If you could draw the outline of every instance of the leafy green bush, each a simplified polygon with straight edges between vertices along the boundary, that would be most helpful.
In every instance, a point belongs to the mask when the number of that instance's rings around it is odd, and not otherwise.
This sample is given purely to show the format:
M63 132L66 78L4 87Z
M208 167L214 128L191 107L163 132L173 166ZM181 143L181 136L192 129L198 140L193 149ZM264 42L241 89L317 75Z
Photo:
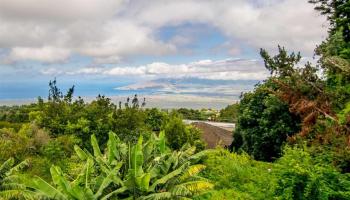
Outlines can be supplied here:
M0 121L0 129L4 128L13 129L16 131L17 131L21 128L22 124L23 123L13 123L6 121Z
M284 150L284 156L277 161L275 165L274 173L278 180L275 195L282 199L298 200L307 199L325 199L344 200L350 198L350 174L342 174L331 165L314 158L306 151L298 148L286 147Z
M288 200L309 199L341 200L350 199L350 174L343 174L333 167L332 163L325 161L323 157L313 157L310 153L310 148L305 149L289 147L284 147L283 156L274 163L269 163L256 161L247 155L239 155L235 153L230 153L226 150L218 149L210 154L204 163L207 167L203 176L215 182L215 190L210 192L210 194L202 198L204 199L284 199Z
M187 143L192 145L196 145L196 147L200 150L204 149L205 145L203 141L201 141L201 132L199 129L192 126L185 125L182 118L178 113L174 112L170 114L170 118L168 122L168 123L165 124L164 130L167 140L168 143L171 148L177 150Z
M275 182L276 182L275 178L271 172L273 165L270 163L266 163L253 160L251 157L245 154L239 155L235 153L231 153L223 149L218 149L212 153L210 153L204 163L207 167L204 172L204 176L215 183L215 191L213 191L210 199L271 199L274 193Z
M26 155L30 154L31 149L30 148L30 140L26 135L20 134L19 134L12 129L0 129L0 162L3 162L13 157L17 160L24 160L26 156Z
M225 109L220 110L220 114L218 119L219 121L228 122L236 122L238 113L239 104L238 103L234 103L236 104L229 105L224 108Z
M153 109L146 109L146 115L145 124L153 131L159 132L164 125L168 120L168 114L156 108L151 108Z
M267 83L260 85L252 92L244 94L239 107L239 114L234 135L234 140L231 147L236 151L244 151L258 160L271 161L281 156L282 146L286 141L288 137L293 135L299 132L299 118L289 112L288 105L280 100L269 92L269 88L272 83L267 82Z

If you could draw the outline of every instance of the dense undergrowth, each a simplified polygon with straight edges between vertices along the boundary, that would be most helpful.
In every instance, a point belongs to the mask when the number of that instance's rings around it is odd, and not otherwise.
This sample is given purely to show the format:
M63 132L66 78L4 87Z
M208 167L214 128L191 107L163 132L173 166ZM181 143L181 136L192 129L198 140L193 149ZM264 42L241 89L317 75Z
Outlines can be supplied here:
M207 167L204 176L215 183L215 190L208 195L207 199L265 199L335 199L333 200L350 199L350 174L342 174L330 163L317 160L310 154L309 149L305 149L294 147L286 147L283 152L283 156L273 163L264 162L253 160L249 155L245 154L240 155L219 149L211 153L204 162Z

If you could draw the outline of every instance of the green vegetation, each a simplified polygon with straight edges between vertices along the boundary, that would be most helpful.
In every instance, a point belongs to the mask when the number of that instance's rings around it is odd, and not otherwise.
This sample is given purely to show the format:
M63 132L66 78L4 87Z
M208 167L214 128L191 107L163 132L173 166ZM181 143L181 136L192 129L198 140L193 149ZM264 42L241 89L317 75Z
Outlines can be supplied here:
M282 148L288 137L290 137L299 131L299 125L300 121L297 116L294 115L289 112L287 104L283 102L275 96L270 94L268 91L270 83L267 82L261 85L260 85L252 92L244 94L239 107L239 115L234 135L234 140L231 146L236 151L243 151L254 157L255 159L265 161L272 161L281 155Z
M205 121L210 120L208 121L228 122L236 122L238 113L238 109L239 103L234 103L236 104L229 105L219 111L211 109L203 109L199 110L183 108L177 109L176 111L182 115L184 119L193 120L200 120Z
M204 176L215 183L215 190L208 195L206 199L245 199L294 199L298 200L307 199L331 199L344 200L350 198L350 178L349 174L342 174L334 167L329 163L318 160L311 156L309 149L286 147L283 152L283 156L273 163L269 163L256 161L246 154L240 155L222 150L218 150L210 154L204 163L207 167Z
M80 97L74 98L74 85L64 95L57 86L56 80L49 83L49 95L47 100L38 97L38 102L30 105L0 107L0 199L176 199L262 199L294 199L298 200L313 199L346 200L350 199L350 40L349 1L333 0L310 0L322 14L327 15L331 25L328 38L315 50L320 59L318 65L314 66L310 63L300 66L301 55L297 53L288 53L284 47L278 47L278 54L274 56L262 49L260 53L271 76L252 91L242 95L240 103L231 105L220 111L180 109L176 112L167 113L156 109L145 109L145 99L141 103L136 95L124 103L114 104L109 98L100 95L89 104ZM237 126L231 147L234 152L218 148L213 150L204 150L205 145L201 139L201 133L197 128L183 124L183 118L190 119L206 119L236 122Z
M168 123L164 126L164 131L168 141L169 145L172 149L179 149L184 145L187 143L191 145L196 146L198 150L203 150L205 145L201 140L200 135L201 137L201 133L199 129L195 127L191 126L186 126L183 122L183 118L176 113L174 112L170 114L170 118Z
M237 121L238 113L239 104L238 103L234 103L236 104L229 105L223 109L220 110L220 115L219 113L218 121L223 122L235 122Z
M196 175L206 167L200 164L195 164L204 153L194 154L195 150L193 147L185 148L181 151L170 152L165 145L165 138L162 132L158 139L154 134L149 140L143 143L142 135L136 144L132 146L125 144L117 137L115 133L110 132L108 143L105 153L103 155L93 134L90 140L93 148L93 154L80 148L75 145L75 150L81 161L85 162L79 173L72 181L68 180L60 168L54 165L50 169L53 185L39 178L31 180L23 180L27 190L34 189L33 197L39 198L66 199L118 199L122 198L139 199L180 199L186 197L191 197L207 189L212 188L212 184Z

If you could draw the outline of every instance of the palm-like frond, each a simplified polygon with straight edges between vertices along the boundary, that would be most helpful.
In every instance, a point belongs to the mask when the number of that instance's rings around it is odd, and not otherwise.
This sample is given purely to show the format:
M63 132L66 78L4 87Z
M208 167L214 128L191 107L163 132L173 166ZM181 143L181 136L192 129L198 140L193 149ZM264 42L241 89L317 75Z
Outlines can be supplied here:
M0 166L0 178L1 178L8 174L9 170L13 167L14 163L14 159L12 158L11 158L7 160L1 165Z
M1 198L8 199L23 199L21 198L30 199L34 199L33 195L30 190L26 190L26 186L21 183L21 175L17 174L19 175L15 174L18 172L26 166L28 165L27 161L24 161L14 166L15 162L13 158L10 158L2 164L0 166L0 200Z

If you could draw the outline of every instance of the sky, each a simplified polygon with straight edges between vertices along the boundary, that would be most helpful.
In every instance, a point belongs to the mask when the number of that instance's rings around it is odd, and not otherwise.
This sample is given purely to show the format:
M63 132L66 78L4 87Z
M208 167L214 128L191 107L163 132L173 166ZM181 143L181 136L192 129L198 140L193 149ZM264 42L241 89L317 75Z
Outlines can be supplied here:
M221 107L238 100L241 93L252 90L255 84L265 79L268 74L259 55L259 48L267 49L271 54L275 53L278 45L284 46L287 50L301 52L304 62L309 61L314 62L314 49L327 35L327 23L325 18L313 10L313 6L305 0L215 0L99 0L0 0L0 104L32 101L38 96L47 97L49 80L57 79L58 84L63 90L72 85L76 85L76 94L88 98L103 94L112 97L123 97L137 93L149 97L151 105L159 105L181 107Z

